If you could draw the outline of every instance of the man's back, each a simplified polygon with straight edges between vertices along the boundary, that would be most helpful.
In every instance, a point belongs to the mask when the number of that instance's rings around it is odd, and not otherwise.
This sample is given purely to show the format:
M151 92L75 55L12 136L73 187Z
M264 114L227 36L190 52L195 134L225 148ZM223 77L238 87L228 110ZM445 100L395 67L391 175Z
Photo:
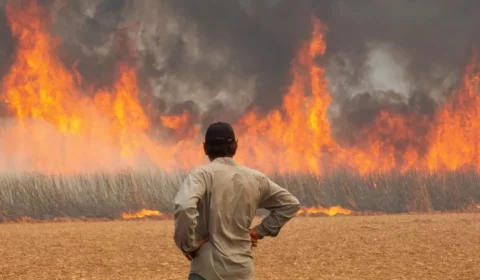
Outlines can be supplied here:
M221 279L254 279L254 269L251 238L249 232L257 208L266 208L274 211L255 228L264 236L276 236L283 225L298 211L299 205L298 200L285 190L274 183L263 174L254 170L238 165L232 158L222 157L215 160L191 173L182 186L175 200L175 216L176 220L175 241L182 250L187 251L202 239L208 237L209 241L199 249L191 265L191 272L200 275L208 280Z

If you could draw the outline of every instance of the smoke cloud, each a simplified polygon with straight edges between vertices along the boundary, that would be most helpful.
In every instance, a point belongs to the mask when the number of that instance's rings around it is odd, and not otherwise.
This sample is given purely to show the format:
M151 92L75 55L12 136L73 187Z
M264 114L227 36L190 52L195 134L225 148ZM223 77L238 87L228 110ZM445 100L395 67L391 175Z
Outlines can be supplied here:
M182 0L172 1L96 0L40 1L53 15L51 32L62 40L58 52L66 67L73 67L75 62L83 77L85 86L98 88L112 84L115 78L116 63L124 60L138 68L141 89L145 94L142 99L154 120L160 114L174 114L188 109L203 125L218 119L233 121L253 105L265 112L279 105L291 78L289 74L290 63L302 41L309 38L311 29L310 15L314 14L328 26L326 58L322 61L326 65L329 87L334 98L330 118L340 128L351 129L371 120L381 109L404 108L400 112L418 111L429 115L459 83L464 66L468 63L474 48L480 44L480 2L475 0L436 0L414 1L376 0L360 1L350 0L336 1L242 0L234 1L214 0L206 2ZM15 51L15 44L5 20L5 1L0 1L0 75L7 71Z

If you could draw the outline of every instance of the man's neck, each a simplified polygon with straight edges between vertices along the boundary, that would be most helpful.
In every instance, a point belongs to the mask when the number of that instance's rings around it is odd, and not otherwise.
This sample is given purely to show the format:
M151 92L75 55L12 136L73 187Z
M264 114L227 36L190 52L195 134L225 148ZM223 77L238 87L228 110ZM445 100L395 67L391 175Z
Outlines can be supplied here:
M212 161L213 161L219 158L234 158L231 156L226 156L222 157L209 157L209 160Z

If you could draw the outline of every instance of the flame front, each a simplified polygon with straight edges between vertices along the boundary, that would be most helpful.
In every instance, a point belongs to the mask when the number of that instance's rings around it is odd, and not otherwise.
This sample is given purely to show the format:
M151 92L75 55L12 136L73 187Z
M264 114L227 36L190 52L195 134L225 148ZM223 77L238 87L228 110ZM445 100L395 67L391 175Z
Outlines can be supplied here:
M120 61L116 70L118 74L116 83L107 88L85 94L81 75L74 69L68 70L56 55L57 41L47 32L49 21L34 0L29 6L20 8L7 7L7 16L13 35L19 40L15 60L9 72L3 79L2 98L11 113L12 119L2 119L0 143L0 169L6 170L62 173L119 169L123 167L137 168L146 165L153 165L168 171L179 169L188 170L207 161L201 148L201 137L199 127L187 110L178 115L160 116L156 124L148 118L140 101L136 69L127 63ZM245 113L235 125L240 145L237 157L239 162L267 173L312 173L320 175L330 170L347 169L362 173L418 169L434 171L469 169L480 170L480 119L479 106L480 64L475 55L466 70L460 89L438 110L432 120L418 113L403 114L387 111L380 112L374 121L363 128L349 145L341 144L333 135L327 114L332 98L328 90L325 69L317 63L317 58L324 56L326 51L325 36L328 28L313 16L311 39L300 46L291 64L292 81L283 97L283 105L265 115L254 109ZM171 137L167 140L151 132L159 127Z
M334 216L340 214L349 215L353 212L351 210L343 208L339 206L333 206L329 208L325 208L320 206L316 206L318 207L302 208L296 213L299 215L304 215L308 216L309 215L324 214L330 216Z
M126 220L131 219L139 219L149 217L161 217L164 215L160 212L155 210L143 209L139 210L139 211L131 213L122 213L121 217Z

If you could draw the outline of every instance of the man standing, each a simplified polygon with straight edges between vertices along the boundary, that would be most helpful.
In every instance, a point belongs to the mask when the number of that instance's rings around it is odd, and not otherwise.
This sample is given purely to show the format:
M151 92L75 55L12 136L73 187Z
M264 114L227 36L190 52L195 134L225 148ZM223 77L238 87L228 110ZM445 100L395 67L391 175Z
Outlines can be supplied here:
M175 228L174 239L177 246L191 262L189 279L193 280L254 279L255 277L252 249L263 236L276 237L280 230L297 212L300 206L299 201L290 193L270 180L267 176L259 172L239 165L233 159L237 149L237 143L233 129L229 124L219 122L210 125L205 135L204 150L211 162L190 173L183 183L175 199ZM264 208L272 212L258 225L250 229L254 216L258 208Z

